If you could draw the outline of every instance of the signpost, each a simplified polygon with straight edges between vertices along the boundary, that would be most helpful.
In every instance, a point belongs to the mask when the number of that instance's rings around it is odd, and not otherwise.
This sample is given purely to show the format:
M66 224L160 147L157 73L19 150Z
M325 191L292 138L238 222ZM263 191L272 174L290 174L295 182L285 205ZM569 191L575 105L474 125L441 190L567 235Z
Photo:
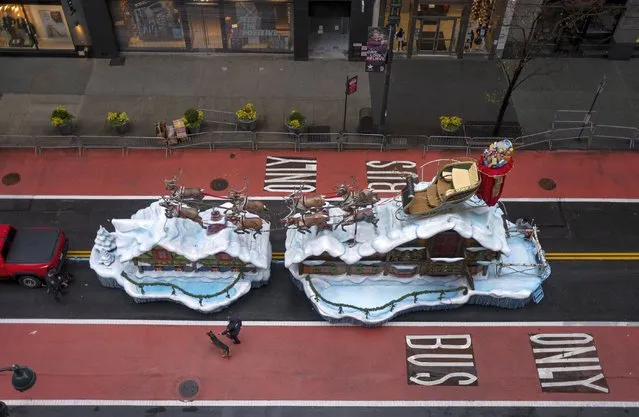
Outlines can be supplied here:
M391 76L391 67L393 58L393 54L396 26L400 21L400 15L402 4L402 0L391 0L390 8L390 12L388 20L388 24L390 28L389 33L389 47L387 57L386 72L385 76L384 91L382 103L382 112L380 118L380 133L384 133L387 113L388 99Z
M345 91L345 101L343 119L343 127L342 132L346 132L346 126L347 108L348 96L357 92L358 82L358 76L351 77L347 76L346 78Z

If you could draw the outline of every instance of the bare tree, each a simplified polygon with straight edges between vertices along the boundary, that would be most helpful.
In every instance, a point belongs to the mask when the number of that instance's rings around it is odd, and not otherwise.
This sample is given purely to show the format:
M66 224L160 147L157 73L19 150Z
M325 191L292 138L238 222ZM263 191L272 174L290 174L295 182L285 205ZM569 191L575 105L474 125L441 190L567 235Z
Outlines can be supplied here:
M560 42L567 40L575 46L581 41L588 23L599 16L610 13L610 7L606 7L603 0L561 0L561 2L545 7L536 4L531 7L517 6L521 11L513 15L513 22L509 25L509 35L512 47L513 59L497 59L498 63L505 74L507 85L503 92L487 94L488 101L501 102L493 132L493 136L498 136L513 92L526 81L542 71L545 67L538 67L524 74L524 70L528 64L541 54L544 49L551 48L557 50Z

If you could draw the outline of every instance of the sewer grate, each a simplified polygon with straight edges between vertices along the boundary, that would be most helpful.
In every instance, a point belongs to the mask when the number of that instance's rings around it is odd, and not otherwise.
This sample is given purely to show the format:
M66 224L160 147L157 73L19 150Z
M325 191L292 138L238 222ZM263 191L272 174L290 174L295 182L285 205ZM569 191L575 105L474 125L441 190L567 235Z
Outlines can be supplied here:
M2 179L2 184L9 186L14 185L20 182L21 178L20 174L13 172L15 173L10 173L3 176Z
M549 191L555 189L557 185L555 181L549 178L543 178L538 181L539 186L545 190Z
M227 180L223 178L217 178L213 180L212 180L210 184L210 188L215 191L221 191L227 189L229 185Z
M199 386L197 382L193 380L186 380L181 382L178 389L181 396L185 398L189 398L193 397L197 394L199 390Z

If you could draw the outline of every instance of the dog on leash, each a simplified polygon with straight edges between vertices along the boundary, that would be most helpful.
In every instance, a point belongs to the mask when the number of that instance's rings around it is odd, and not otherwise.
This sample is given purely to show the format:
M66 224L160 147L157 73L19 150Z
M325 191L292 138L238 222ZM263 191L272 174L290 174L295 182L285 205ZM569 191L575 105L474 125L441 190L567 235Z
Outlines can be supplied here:
M230 348L218 338L217 337L213 331L206 332L214 346L219 349L222 354L222 358L230 359L231 355Z

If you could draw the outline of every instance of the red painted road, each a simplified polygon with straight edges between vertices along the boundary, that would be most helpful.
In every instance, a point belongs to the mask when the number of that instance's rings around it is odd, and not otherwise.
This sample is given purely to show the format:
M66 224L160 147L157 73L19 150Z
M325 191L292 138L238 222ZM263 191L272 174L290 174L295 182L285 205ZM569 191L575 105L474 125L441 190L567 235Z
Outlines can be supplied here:
M265 165L267 156L317 157L317 192L331 195L335 186L355 176L360 186L366 185L366 161L415 161L418 167L428 161L465 155L440 152L429 152L422 158L422 151L395 151L391 152L359 151L335 152L331 151L297 152L275 150L254 152L231 150L209 152L200 150L176 152L172 158L165 158L163 152L149 151L132 151L125 157L118 151L89 151L81 158L74 152L45 150L40 157L33 156L32 152L3 150L0 157L0 176L13 172L21 174L21 182L12 186L0 185L0 195L161 195L163 191L163 179L172 177L181 168L185 171L181 181L185 185L208 189L211 180L220 177L227 179L232 187L242 188L246 177L251 195L282 195L264 191ZM509 177L503 197L508 198L639 198L639 189L636 185L636 179L639 175L639 153L573 152L556 151L550 152L520 151L516 153L516 165ZM544 177L553 179L558 185L553 191L546 191L537 184ZM427 176L431 177L435 171L432 167Z
M234 357L230 360L222 359L205 334L208 328L196 326L70 325L0 324L0 358L7 363L30 364L38 373L38 382L33 389L25 393L11 391L7 375L0 376L0 399L177 400L177 386L183 379L196 379L201 388L194 400L376 400L426 400L639 401L639 356L635 353L639 342L639 327L621 327L390 327L371 329L352 327L244 327L241 346L232 346ZM593 336L610 393L545 393L541 391L528 337L529 333L587 333ZM434 387L407 385L405 335L458 334L472 334L478 386Z

